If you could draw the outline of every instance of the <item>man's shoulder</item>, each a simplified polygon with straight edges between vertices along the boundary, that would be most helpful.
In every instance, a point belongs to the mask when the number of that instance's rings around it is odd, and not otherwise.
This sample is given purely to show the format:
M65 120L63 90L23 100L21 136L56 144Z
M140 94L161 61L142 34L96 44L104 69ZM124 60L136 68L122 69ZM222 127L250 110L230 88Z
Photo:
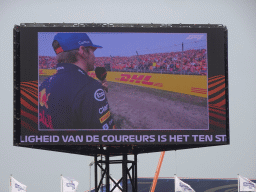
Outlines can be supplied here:
M85 91L90 92L94 92L99 89L103 89L102 86L102 84L100 82L93 78L88 76L86 79L86 82L83 82L82 90L83 89Z
M84 101L94 103L96 102L97 103L105 102L106 98L104 90L101 84L101 83L94 79L90 77L87 82L88 83L84 83L83 86L79 86L80 88L80 89L76 91L73 102L77 102Z
M64 64L58 66L60 66L58 71L56 74L57 78L60 79L70 85L78 87L83 87L86 85L95 84L95 82L96 80L92 78L83 70L77 66L76 66L73 64L66 63Z
M53 76L50 76L45 79L44 80L40 85L39 88L41 89L47 87L49 87L49 84L55 79L55 75L51 75Z
M102 85L99 81L89 76L89 79L91 79L91 83L95 86L97 86L101 87Z

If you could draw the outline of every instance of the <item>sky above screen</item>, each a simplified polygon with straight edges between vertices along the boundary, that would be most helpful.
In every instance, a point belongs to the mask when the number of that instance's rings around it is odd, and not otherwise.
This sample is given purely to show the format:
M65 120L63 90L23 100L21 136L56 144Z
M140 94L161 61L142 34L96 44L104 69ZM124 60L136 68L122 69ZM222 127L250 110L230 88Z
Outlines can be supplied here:
M95 51L95 56L98 57L121 56L132 56L137 54L141 55L146 54L173 52L182 51L182 42L184 45L184 50L195 49L206 49L207 45L207 34L197 33L134 33L87 33L91 40L92 40L93 44L102 46L104 48L100 48ZM56 33L54 32L40 32L38 35L38 52L39 56L57 56L53 50L52 46L53 39Z
M210 147L166 152L159 177L173 177L175 173L179 177L202 178L237 178L237 173L248 178L256 178L256 168L255 164L256 158L256 120L256 104L255 99L256 95L255 86L256 78L255 74L256 68L255 61L256 43L256 19L255 15L256 1L226 0L211 0L207 1L197 0L190 1L186 0L181 1L175 0L171 1L165 0L153 1L155 0L139 1L135 0L125 1L112 0L104 1L83 1L79 0L71 2L67 0L57 1L36 1L32 0L22 1L15 0L11 1L2 0L0 4L1 28L0 34L1 38L0 52L1 64L1 88L3 93L1 97L0 146L0 191L8 192L10 174L19 181L28 186L28 191L45 192L53 192L60 191L60 174L79 180L79 192L84 192L94 186L94 166L90 167L89 163L94 161L92 157L33 149L23 148L13 146L13 39L12 30L15 24L25 23L58 23L62 22L69 23L139 23L208 24L222 24L228 27L228 44L230 119L230 128L231 144L226 146ZM148 154L138 155L138 177L154 177L160 153L150 153ZM119 179L122 167L113 165L110 172L115 179Z

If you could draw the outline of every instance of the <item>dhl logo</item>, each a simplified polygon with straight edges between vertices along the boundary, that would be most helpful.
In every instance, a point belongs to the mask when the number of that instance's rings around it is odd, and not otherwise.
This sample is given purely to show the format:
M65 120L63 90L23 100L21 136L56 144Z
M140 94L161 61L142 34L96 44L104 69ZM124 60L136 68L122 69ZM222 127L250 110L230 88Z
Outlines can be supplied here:
M163 84L161 83L151 82L150 80L152 76L148 75L135 75L125 74L121 74L121 78L115 78L115 80L123 82L128 82L136 84L150 85L151 86L163 87Z
M163 87L163 83L159 83L150 81L150 80L152 76L150 75L135 75L125 74L121 74L121 78L117 78L113 79L116 81L125 82L136 84L141 84L150 86ZM96 76L95 72L88 72L88 75L93 78L96 78Z

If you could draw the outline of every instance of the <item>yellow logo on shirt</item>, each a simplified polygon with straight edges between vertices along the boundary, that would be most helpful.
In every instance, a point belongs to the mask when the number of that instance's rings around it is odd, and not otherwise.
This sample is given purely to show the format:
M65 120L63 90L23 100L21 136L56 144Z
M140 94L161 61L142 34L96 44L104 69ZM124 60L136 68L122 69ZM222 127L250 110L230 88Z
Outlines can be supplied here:
M102 123L106 121L110 116L110 111L109 111L99 119L100 121L100 123Z

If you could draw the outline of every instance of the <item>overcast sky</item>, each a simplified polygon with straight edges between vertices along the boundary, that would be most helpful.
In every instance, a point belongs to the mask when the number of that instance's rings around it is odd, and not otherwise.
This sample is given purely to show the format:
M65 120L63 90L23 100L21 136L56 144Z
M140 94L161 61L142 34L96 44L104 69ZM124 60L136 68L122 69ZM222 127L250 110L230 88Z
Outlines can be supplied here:
M256 43L256 0L250 0L161 0L133 0L125 1L115 0L95 1L73 0L40 1L30 0L21 1L15 0L1 0L0 5L0 21L1 27L0 34L1 82L0 159L0 191L7 192L10 174L19 181L28 186L27 192L55 192L60 191L60 174L80 181L78 191L81 192L89 189L89 164L93 159L92 157L33 149L13 147L13 133L13 28L15 24L26 23L115 23L134 23L187 24L222 24L228 27L228 45L230 124L230 145L214 147L184 150L167 152L163 161L160 177L172 177L175 173L180 177L205 178L236 178L238 173L244 177L256 179L256 138L256 126L255 119L256 115L255 88L256 79L255 75L256 69L255 61ZM160 153L138 155L138 177L153 177L156 169ZM112 176L119 180L121 168L113 166L111 170Z
M95 56L98 57L121 56L131 56L136 55L136 51L141 55L145 54L160 53L182 51L182 42L184 46L184 51L190 49L206 49L207 43L207 34L193 33L129 33L87 33L87 34L93 43L93 44L102 46L102 48L95 51ZM38 52L39 56L57 56L53 50L52 45L53 39L56 33L52 32L38 32ZM189 38L193 35L198 35L197 38Z

